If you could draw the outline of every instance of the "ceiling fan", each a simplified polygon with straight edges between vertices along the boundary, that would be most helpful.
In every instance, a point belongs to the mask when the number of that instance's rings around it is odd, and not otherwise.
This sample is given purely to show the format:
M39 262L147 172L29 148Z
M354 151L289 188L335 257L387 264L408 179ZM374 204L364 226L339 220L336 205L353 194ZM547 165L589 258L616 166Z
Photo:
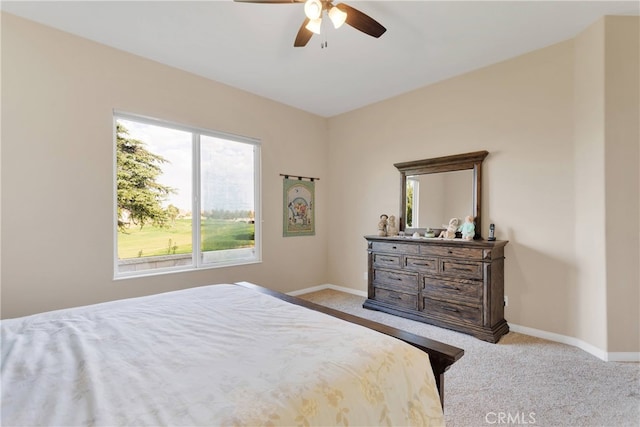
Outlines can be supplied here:
M356 9L344 3L340 3L334 6L332 0L233 0L237 2L274 4L285 3L305 3L304 8L306 17L301 26L296 36L294 43L294 47L304 47L314 34L320 34L323 13L325 12L333 24L336 29L345 23L362 32L373 37L378 38L386 32L386 28L372 18Z

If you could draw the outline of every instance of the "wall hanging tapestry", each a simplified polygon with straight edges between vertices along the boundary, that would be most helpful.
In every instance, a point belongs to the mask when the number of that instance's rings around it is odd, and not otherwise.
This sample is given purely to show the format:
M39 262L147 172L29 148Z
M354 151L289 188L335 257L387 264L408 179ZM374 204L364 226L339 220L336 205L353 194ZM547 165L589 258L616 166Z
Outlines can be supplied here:
M315 235L315 181L319 178L296 177L290 180L289 175L281 175L285 177L283 181L284 194L283 203L283 236L286 237ZM303 180L303 178L309 179L310 181Z

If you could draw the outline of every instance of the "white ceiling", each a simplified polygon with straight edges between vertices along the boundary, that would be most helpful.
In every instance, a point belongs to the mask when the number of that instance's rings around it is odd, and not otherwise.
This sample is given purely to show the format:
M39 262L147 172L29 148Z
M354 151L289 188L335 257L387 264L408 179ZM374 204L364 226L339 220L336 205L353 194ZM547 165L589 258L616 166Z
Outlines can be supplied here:
M320 48L321 36L315 35L305 48L293 48L293 40L304 18L303 4L257 4L220 1L2 1L0 8L7 12L184 70L326 117L349 111L457 75L571 38L604 15L639 15L639 1L388 1L343 1L376 19L388 29L378 40L345 25L338 30L326 25L327 48Z

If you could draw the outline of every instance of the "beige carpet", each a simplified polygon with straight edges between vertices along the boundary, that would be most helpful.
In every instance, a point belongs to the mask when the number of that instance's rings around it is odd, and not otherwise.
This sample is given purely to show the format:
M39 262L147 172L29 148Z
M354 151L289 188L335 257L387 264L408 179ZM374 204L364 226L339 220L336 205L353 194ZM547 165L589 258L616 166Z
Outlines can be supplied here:
M301 296L308 300L465 349L465 354L445 375L445 419L448 426L532 425L537 426L640 426L640 364L605 362L575 347L511 332L502 338L498 344L491 344L460 333L362 308L364 298L332 290L325 290Z

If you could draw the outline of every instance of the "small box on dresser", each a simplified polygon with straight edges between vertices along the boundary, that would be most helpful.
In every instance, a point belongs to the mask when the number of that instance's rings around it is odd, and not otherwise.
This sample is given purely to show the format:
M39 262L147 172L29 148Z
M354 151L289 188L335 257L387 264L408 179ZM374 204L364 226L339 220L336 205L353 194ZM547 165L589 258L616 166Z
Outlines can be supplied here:
M365 308L377 310L469 334L486 341L494 343L510 330L504 316L504 248L508 241L474 241L393 237L365 236L368 243L368 297L364 304Z

